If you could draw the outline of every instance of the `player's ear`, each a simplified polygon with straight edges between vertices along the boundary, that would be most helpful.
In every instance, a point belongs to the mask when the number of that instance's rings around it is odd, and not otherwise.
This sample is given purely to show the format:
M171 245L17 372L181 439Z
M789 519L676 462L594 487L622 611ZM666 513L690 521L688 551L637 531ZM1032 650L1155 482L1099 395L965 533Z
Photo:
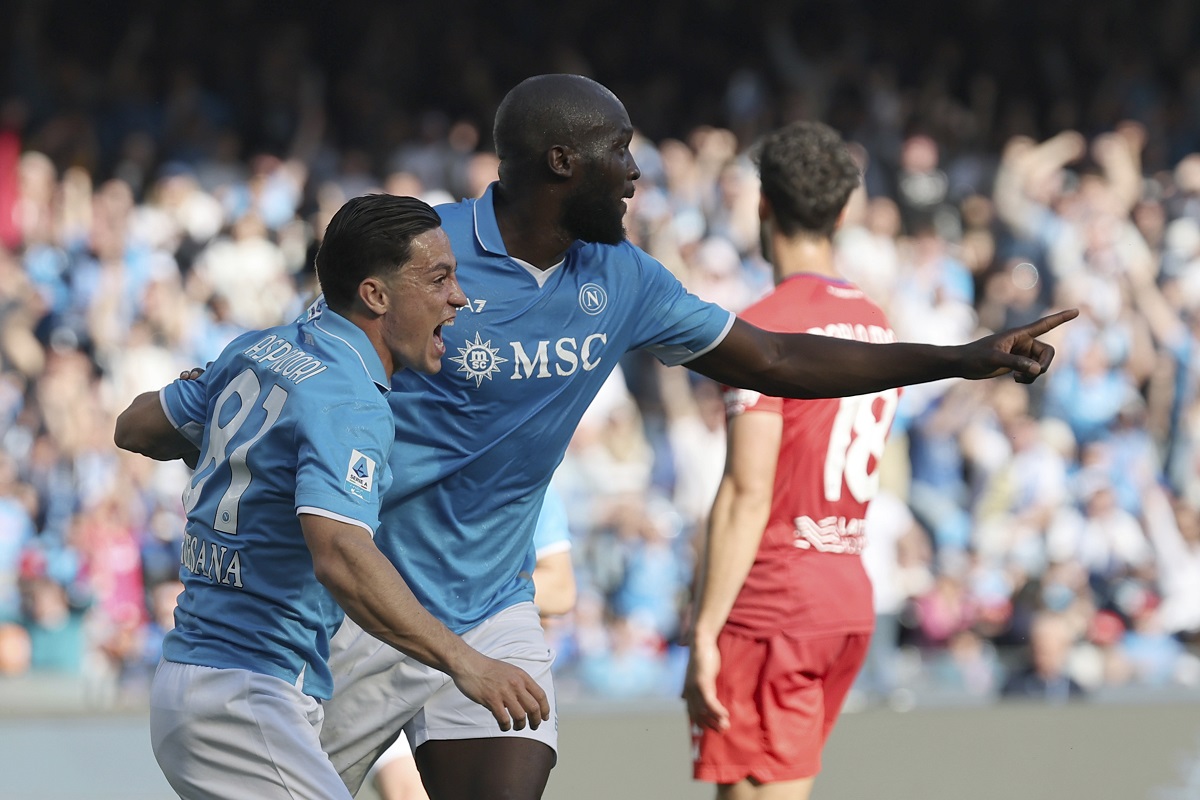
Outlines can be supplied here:
M835 225L835 230L841 229L847 218L849 210L849 203L847 203L842 209L837 218Z
M758 215L760 222L768 221L771 217L773 212L769 201L765 194L760 193L760 199L758 207Z
M367 310L378 316L385 314L390 309L390 296L384 282L377 276L366 277L358 286L358 297Z
M578 160L578 151L566 145L554 145L547 152L547 166L552 173L560 178L567 179L573 177Z

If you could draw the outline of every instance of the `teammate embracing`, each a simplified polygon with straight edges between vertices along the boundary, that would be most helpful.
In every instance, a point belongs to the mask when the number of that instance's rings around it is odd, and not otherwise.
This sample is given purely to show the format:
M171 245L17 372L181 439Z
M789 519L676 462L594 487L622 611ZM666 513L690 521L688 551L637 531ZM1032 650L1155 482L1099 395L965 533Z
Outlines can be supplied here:
M806 800L820 766L821 751L866 654L874 620L871 587L859 555L865 543L863 525L866 509L878 486L878 467L899 397L897 388L839 399L788 400L733 388L727 390L728 446L725 473L713 506L705 550L698 575L698 599L691 655L684 693L693 727L696 779L717 783L719 800ZM885 343L896 339L881 310L835 271L832 236L861 177L839 136L825 124L794 123L766 137L759 149L763 249L773 264L776 290L741 314L744 319L766 329Z
M447 673L466 696L486 705L498 726L537 724L549 711L543 691L520 669L477 653L425 611L371 539L378 525L380 502L392 479L389 462L395 425L386 398L393 373L407 369L436 373L444 350L440 332L466 303L455 277L455 260L436 211L414 198L377 195L352 199L332 217L316 266L329 307L296 323L244 334L232 342L203 374L139 396L117 421L116 444L158 459L198 459L185 499L187 522L182 544L180 574L184 587L151 689L151 736L154 754L173 789L186 800L221 800L234 797L321 800L352 797L318 743L324 707L334 687L327 660L330 640L346 612L381 641Z

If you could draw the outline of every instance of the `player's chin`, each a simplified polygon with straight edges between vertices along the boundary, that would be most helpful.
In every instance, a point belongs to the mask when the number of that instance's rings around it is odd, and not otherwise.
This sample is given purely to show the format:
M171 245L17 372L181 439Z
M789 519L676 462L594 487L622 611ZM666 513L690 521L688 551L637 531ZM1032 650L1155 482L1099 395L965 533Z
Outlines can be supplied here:
M398 360L402 367L417 372L425 374L434 374L440 371L442 367L442 357L445 351L439 342L430 341L424 349L419 352L409 352L402 355Z
M418 371L427 374L436 374L442 369L442 357L444 354L444 348L440 348L434 347L428 352L419 365L415 367Z
M432 338L428 344L425 352L422 366L418 368L422 373L433 374L439 372L442 366L442 359L446 351L445 343L442 334L443 325L438 325L434 330Z

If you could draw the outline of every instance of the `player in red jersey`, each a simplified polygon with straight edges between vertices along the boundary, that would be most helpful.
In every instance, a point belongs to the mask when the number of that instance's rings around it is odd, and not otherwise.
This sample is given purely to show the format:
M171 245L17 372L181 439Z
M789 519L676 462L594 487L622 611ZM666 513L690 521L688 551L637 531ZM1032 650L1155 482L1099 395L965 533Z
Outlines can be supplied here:
M871 586L859 556L864 544L863 518L878 484L878 466L900 394L896 389L841 399L791 400L733 388L727 391L728 449L725 473L712 509L707 543L697 581L699 591L692 649L684 692L694 733L694 777L716 783L718 800L806 800L819 769L821 751L866 654L874 620ZM837 132L819 123L794 123L766 137L757 154L762 183L760 211L764 252L773 264L777 289L742 314L748 322L770 331L811 333L870 342L896 341L883 312L835 271L832 236L861 177Z

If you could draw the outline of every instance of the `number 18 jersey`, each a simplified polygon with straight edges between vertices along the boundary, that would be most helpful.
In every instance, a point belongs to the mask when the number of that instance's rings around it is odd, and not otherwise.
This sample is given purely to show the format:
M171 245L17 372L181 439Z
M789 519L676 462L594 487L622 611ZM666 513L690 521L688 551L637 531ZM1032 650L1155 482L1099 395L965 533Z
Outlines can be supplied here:
M312 513L356 525L373 534L378 525L380 497L391 481L388 460L394 438L394 421L386 399L389 381L381 361L362 329L326 308L322 314L292 324L246 334L232 341L198 381L177 381L161 390L161 403L173 425L200 448L199 460L185 497L187 520L181 552L180 577L185 586L175 613L176 626L164 639L164 657L170 661L219 668L238 668L278 677L300 687L306 694L327 700L333 684L328 666L329 640L342 620L342 612L317 579L298 516Z
M769 520L753 565L726 624L749 633L833 634L871 631L874 621L871 588L859 555L866 541L863 521L868 503L877 491L879 464L900 395L896 389L855 397L809 400L782 399L740 389L725 389L727 416L745 413L776 413L784 418ZM772 293L742 313L744 319L764 329L780 332L801 332L876 343L895 342L895 336L882 311L853 284L803 272L785 279Z

